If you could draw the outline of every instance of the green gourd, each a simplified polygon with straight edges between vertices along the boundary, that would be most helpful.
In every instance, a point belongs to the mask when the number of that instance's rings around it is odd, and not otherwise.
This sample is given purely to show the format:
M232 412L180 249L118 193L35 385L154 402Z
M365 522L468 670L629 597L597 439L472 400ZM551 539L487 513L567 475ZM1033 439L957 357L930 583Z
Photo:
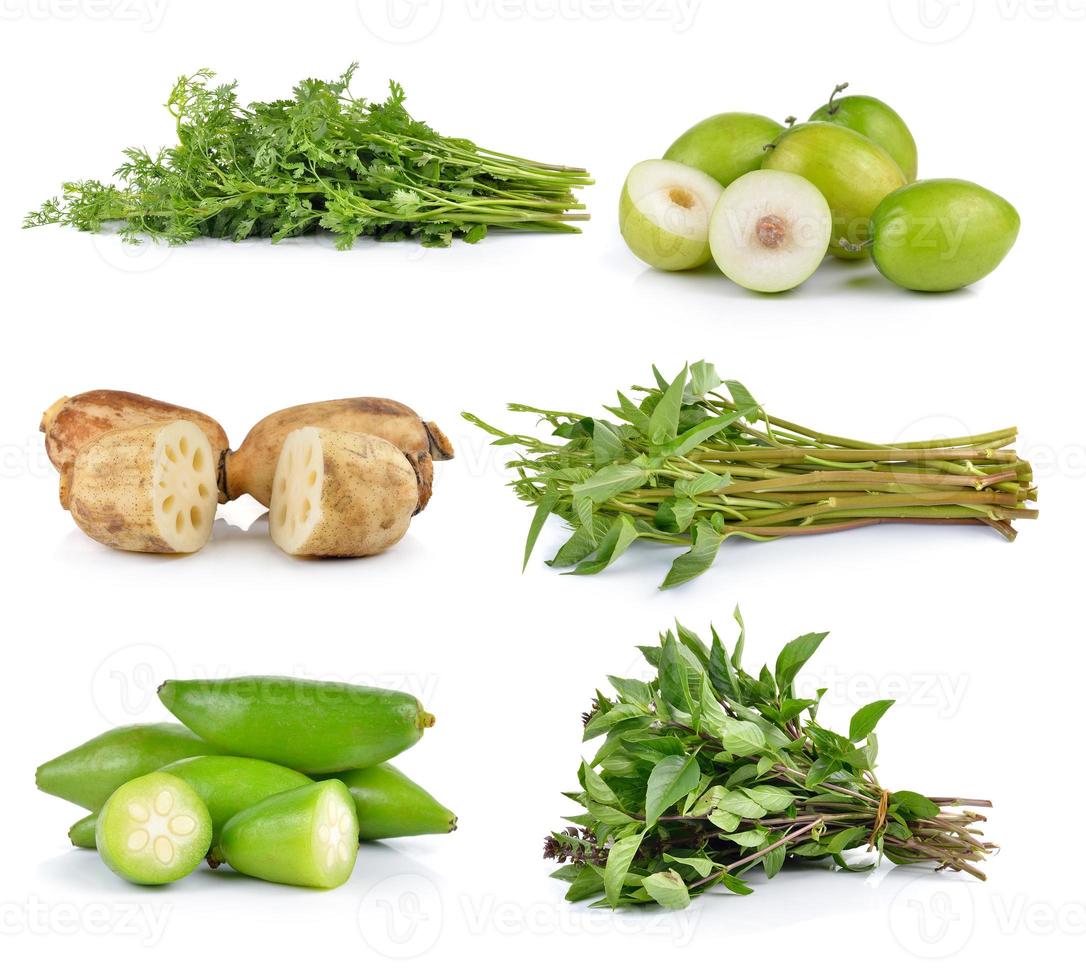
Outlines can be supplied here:
M118 787L135 778L157 770L176 760L197 755L217 754L218 750L182 726L174 723L134 725L112 729L39 766L36 773L37 787L44 792L70 801L91 810L98 810Z
M361 841L400 837L449 833L457 828L457 816L442 805L428 792L389 763L384 763L376 766L339 773L334 776L348 788L356 806Z
M412 746L435 721L411 694L339 683L299 680L294 678L253 676L221 680L169 680L159 687L159 699L176 717L201 736L231 754L262 758L306 773L329 773L372 765L388 759Z

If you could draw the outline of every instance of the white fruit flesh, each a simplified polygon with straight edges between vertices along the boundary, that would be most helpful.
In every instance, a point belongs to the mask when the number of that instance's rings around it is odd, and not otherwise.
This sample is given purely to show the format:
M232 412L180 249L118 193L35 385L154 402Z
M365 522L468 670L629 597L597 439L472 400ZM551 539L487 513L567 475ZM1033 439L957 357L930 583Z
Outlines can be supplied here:
M308 427L291 432L285 440L275 472L270 515L272 537L280 548L292 554L299 553L321 517L321 502L324 483L324 458L317 427Z
M272 538L281 549L294 556L357 557L379 553L398 542L406 532L419 503L419 477L403 451L383 439L364 434L309 427L293 430L284 441L273 480L269 519Z
M182 806L178 806L172 793L166 788L156 794L153 799L145 802L132 800L125 807L130 827L125 840L125 848L130 855L137 855L165 866L173 865L180 845L190 839L197 828L197 819Z
M155 447L154 474L154 511L160 535L175 552L195 552L206 543L211 533L218 495L212 450L207 437L195 424L187 421L178 421L163 427Z
M620 206L620 225L623 236L631 249L642 260L656 267L669 270L692 268L707 261L709 256L707 247L710 217L723 188L715 179L700 171L675 161L649 160L635 165L628 175Z
M339 793L329 791L325 793L318 806L315 822L313 844L317 865L322 874L335 878L343 877L343 871L353 866L358 850L358 826L356 813L353 803L348 807Z
M211 819L203 800L181 779L165 773L152 773L128 782L116 790L103 806L96 819L95 842L100 856L111 870L131 881L146 884L161 884L176 880L192 871L203 859L211 842L212 828Z
M811 276L826 255L832 228L832 216L825 198L813 184L801 176L781 171L759 170L744 175L731 184L720 197L711 219L709 240L713 258L725 275L744 288L764 292L777 292L793 288Z
M97 541L121 550L156 553L191 553L204 546L211 534L217 502L216 459L206 434L192 421L182 420L109 431L81 447L73 462L61 471L60 501L83 531Z

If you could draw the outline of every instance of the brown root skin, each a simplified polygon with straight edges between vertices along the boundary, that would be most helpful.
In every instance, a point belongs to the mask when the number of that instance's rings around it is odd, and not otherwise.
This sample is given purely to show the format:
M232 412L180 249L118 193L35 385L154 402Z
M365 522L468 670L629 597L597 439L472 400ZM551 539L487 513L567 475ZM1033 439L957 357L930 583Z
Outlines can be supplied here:
M40 427L45 436L47 453L55 468L63 474L65 468L71 465L82 448L107 433L152 424L180 420L191 421L203 431L217 456L229 450L227 436L221 425L212 418L198 411L125 391L100 389L56 400L43 414ZM227 499L220 492L220 503Z
M46 434L52 426L58 414L70 400L68 396L63 396L58 399L48 408L44 411L38 430Z
M276 487L270 502L271 531L274 542L288 554L306 557L362 557L377 554L395 545L406 533L419 505L419 479L408 455L388 441L371 435L308 426L293 431L283 448L277 470L273 477ZM319 453L320 482L310 478L307 485L315 488L313 497L298 498L299 474L308 469L311 449ZM306 463L298 469L299 452L306 454Z
M70 499L72 475L72 465L68 465L60 472L59 481L59 502L64 510L70 510Z
M83 532L100 543L120 550L147 553L189 553L202 547L210 536L216 504L213 467L210 463L210 444L200 427L186 418L110 431L84 446L71 464L65 466L60 478L60 502Z
M432 487L432 460L452 459L453 449L447 438L433 422L425 422L408 406L389 399L370 397L359 397L304 404L281 410L264 418L253 427L237 450L228 452L223 460L221 489L226 499L235 499L247 493L266 506L270 504L273 478L283 444L290 432L308 426L377 437L399 448L410 460L419 480L419 510L423 509L430 498Z
M447 461L454 458L454 449L447 437L435 422L430 421L423 423L429 438L429 450L431 458L438 461Z

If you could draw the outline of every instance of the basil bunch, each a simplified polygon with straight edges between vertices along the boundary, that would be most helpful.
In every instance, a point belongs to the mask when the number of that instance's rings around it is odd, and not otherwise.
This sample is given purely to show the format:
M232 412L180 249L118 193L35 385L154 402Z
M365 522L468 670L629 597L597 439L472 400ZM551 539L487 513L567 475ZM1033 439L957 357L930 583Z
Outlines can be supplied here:
M598 693L590 713L585 716L585 740L605 736L593 759L580 767L580 790L566 795L584 809L568 828L547 838L544 855L563 863L553 876L568 883L570 901L602 896L597 903L613 907L654 902L669 908L685 908L692 896L719 886L741 895L752 891L747 875L759 867L772 879L788 861L830 861L853 870L858 864L845 856L852 849L865 847L869 855L859 865L871 867L883 857L897 864L930 864L985 878L977 866L996 846L980 838L977 826L985 818L965 807L991 807L990 801L924 796L911 791L885 791L874 775L878 747L875 726L894 701L878 700L859 709L851 718L847 737L818 724L817 713L824 689L807 699L796 694L796 676L827 635L813 632L786 644L773 666L751 676L741 665L745 632L737 609L740 636L730 653L714 630L708 644L679 624L641 652L658 673L651 681L610 677L614 695Z

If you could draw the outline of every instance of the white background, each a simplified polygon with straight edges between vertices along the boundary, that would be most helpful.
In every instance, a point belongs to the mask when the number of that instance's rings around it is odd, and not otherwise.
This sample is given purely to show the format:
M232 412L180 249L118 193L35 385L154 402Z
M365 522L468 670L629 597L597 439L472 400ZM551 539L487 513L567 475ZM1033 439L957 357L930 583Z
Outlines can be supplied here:
M538 976L611 970L694 973L930 969L938 976L1026 966L1045 975L1081 953L1086 922L1081 835L1082 533L1081 108L1086 9L1074 0L983 3L613 0L230 3L190 0L0 0L4 151L0 158L0 262L5 290L2 404L5 667L0 692L3 805L0 809L0 941L10 972L191 976L193 970L383 969L398 957L413 975L463 967ZM880 881L815 869L783 875L748 898L709 896L683 914L613 914L566 906L540 855L543 835L560 824L579 758L579 715L606 674L638 671L635 648L677 617L699 631L714 620L727 635L737 601L747 620L755 665L801 631L832 629L805 682L830 687L825 716L843 725L858 705L884 695L900 701L882 723L882 780L892 787L993 797L990 836L1003 845L985 884L899 869ZM507 399L590 412L624 386L703 357L744 381L772 411L832 431L886 441L1017 426L1042 490L1043 516L1010 545L985 529L885 528L769 546L729 543L712 572L677 592L654 590L672 555L639 548L598 579L562 578L541 563L563 534L549 527L525 575L518 568L529 515L503 485L502 455L458 417L467 408L503 425ZM364 848L351 883L332 893L305 892L203 871L168 889L135 889L66 844L75 807L34 791L34 766L111 725L165 717L152 692L164 677L278 673L369 681L416 691L439 721L402 765L461 815L457 835ZM124 145L168 142L171 121L161 106L176 75L207 65L240 82L243 100L276 98L303 75L333 76L358 58L355 92L380 97L390 76L406 85L411 110L446 133L528 156L590 166L599 183L584 194L596 216L582 237L503 236L443 251L366 243L343 255L325 241L132 249L66 229L18 230L22 215L71 178L109 176ZM714 273L667 277L638 265L616 234L615 206L625 172L703 116L730 108L804 117L843 79L897 106L920 143L921 176L966 176L1009 197L1024 219L1018 246L990 280L958 294L925 297L895 290L869 266L830 263L801 290L774 299L745 294ZM56 480L36 431L40 412L58 396L97 387L122 387L199 408L221 420L235 444L264 413L302 401L366 393L400 398L446 428L460 455L439 468L434 500L397 550L374 560L320 564L292 561L274 549L258 516L250 500L224 508L208 548L182 561L112 553L82 536L56 502Z

